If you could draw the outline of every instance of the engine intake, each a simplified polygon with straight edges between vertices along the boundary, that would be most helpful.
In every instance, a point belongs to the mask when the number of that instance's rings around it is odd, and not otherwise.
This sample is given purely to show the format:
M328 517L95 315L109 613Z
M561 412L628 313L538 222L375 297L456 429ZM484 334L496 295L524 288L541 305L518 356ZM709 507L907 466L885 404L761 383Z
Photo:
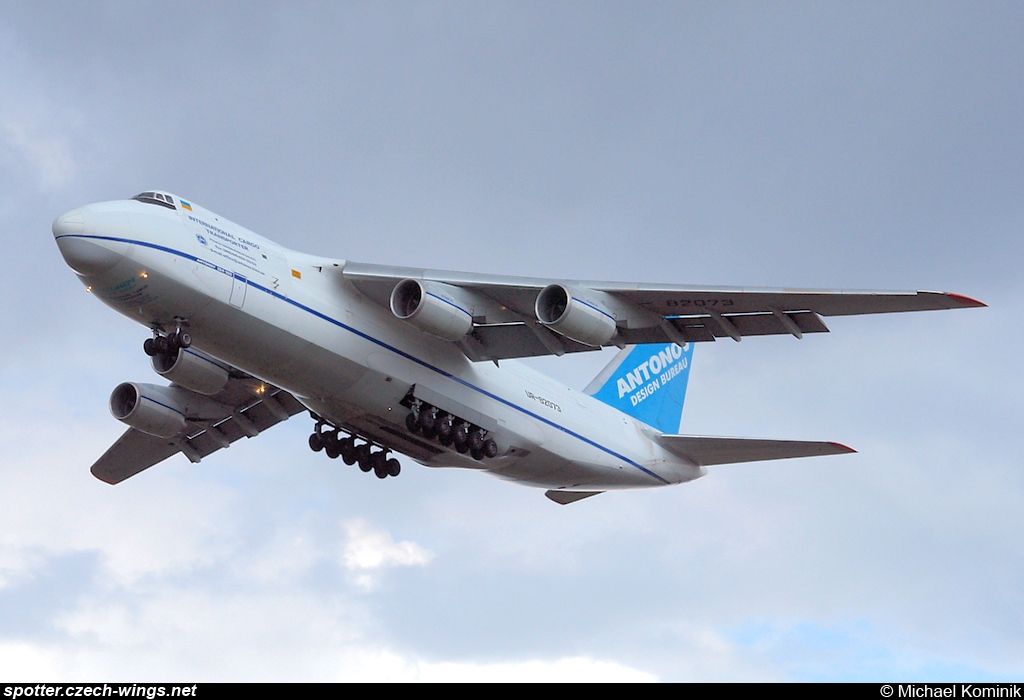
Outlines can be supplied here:
M165 387L125 382L116 387L110 396L109 407L114 417L141 432L159 437L168 438L181 434L186 429L186 421L183 408L175 401Z
M560 284L551 284L543 289L538 295L535 305L535 314L541 324L573 340L588 345L601 347L616 334L616 321L612 316L595 303L589 301Z
M448 341L455 341L461 339L472 329L473 319L473 306L455 286L412 279L404 279L396 285L392 292L390 300L390 308L395 317L408 323L430 334Z
M229 377L228 371L217 363L192 349L179 348L176 353L171 355L159 353L152 357L152 366L157 373L174 383L201 394L209 396L219 393L227 384Z

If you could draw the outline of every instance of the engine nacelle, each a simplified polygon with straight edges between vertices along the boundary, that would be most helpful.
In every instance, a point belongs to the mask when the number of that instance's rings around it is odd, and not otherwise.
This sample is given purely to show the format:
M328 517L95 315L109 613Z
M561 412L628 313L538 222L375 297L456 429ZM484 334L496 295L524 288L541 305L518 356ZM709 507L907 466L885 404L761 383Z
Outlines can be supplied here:
M390 307L393 314L398 318L409 323L430 334L448 341L456 341L463 337L472 329L473 319L473 304L459 288L440 283L411 279L404 279L396 285L391 294Z
M144 433L164 438L169 438L180 434L186 429L185 409L178 403L169 387L163 387L146 384L138 384L126 382L117 386L111 394L109 404L111 412L115 418Z
M553 284L544 288L538 295L535 305L535 313L539 322L543 325L573 340L588 345L601 347L616 334L616 320L596 304L586 300L562 285Z
M178 348L176 355L170 356L160 353L152 357L152 366L157 373L174 383L204 395L213 395L221 391L226 385L229 378L228 371L220 365L192 349Z

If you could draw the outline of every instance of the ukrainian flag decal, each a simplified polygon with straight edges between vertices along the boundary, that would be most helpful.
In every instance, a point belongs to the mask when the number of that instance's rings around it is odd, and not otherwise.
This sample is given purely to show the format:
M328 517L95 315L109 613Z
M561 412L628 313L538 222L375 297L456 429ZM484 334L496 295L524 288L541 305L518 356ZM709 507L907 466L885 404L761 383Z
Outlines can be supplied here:
M192 211L192 207L190 203L182 199L179 199L182 208Z

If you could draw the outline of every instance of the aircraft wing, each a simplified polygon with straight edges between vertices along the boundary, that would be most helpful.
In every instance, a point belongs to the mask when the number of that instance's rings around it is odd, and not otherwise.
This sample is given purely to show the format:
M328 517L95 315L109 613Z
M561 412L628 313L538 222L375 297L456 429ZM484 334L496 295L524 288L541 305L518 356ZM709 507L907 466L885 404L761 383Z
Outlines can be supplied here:
M760 439L693 436L664 434L655 438L665 449L697 466L708 466L725 464L854 453L853 449L839 443Z
M738 341L747 336L788 334L800 338L805 333L829 332L821 317L979 307L985 304L960 294L922 291L860 291L683 286L596 281L568 281L417 269L348 262L341 269L342 277L371 299L388 308L392 291L400 281L411 279L457 289L472 306L472 330L457 343L471 360L480 361L594 350L602 346L674 342L705 342L727 337ZM560 285L576 300L614 321L614 335L599 345L575 340L538 321L535 305L541 292L553 284Z
M288 392L265 385L247 375L230 379L228 388L215 397L226 402L227 415L203 425L190 425L189 431L184 435L168 439L154 436L129 428L121 437L91 468L91 473L100 480L110 484L116 484L180 452L194 463L244 437L252 437L306 409ZM255 382L262 390L256 397L251 390Z

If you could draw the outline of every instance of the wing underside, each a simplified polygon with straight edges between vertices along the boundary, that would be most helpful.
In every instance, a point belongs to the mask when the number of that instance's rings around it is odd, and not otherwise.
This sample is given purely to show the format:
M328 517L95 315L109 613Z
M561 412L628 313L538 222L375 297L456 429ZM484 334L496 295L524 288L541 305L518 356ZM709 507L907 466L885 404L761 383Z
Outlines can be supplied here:
M91 473L100 480L110 484L116 484L149 468L180 452L194 463L244 437L253 437L305 409L290 393L264 385L260 397L254 399L251 393L237 387L227 393L236 397L234 405L226 404L231 411L220 419L199 424L192 424L185 434L171 438L163 438L147 434L130 427L91 468Z
M594 281L560 281L585 303L615 320L615 334L602 346L665 343L711 342L724 337L738 341L747 336L790 335L800 338L805 334L829 332L821 317L963 308L985 306L979 301L957 294L921 291L858 291L675 286ZM473 362L597 350L600 346L577 341L538 322L535 307L539 294L551 284L551 280L394 267L348 262L339 268L343 280L374 301L386 307L397 284L407 278L458 288L475 299L472 329L457 344Z

